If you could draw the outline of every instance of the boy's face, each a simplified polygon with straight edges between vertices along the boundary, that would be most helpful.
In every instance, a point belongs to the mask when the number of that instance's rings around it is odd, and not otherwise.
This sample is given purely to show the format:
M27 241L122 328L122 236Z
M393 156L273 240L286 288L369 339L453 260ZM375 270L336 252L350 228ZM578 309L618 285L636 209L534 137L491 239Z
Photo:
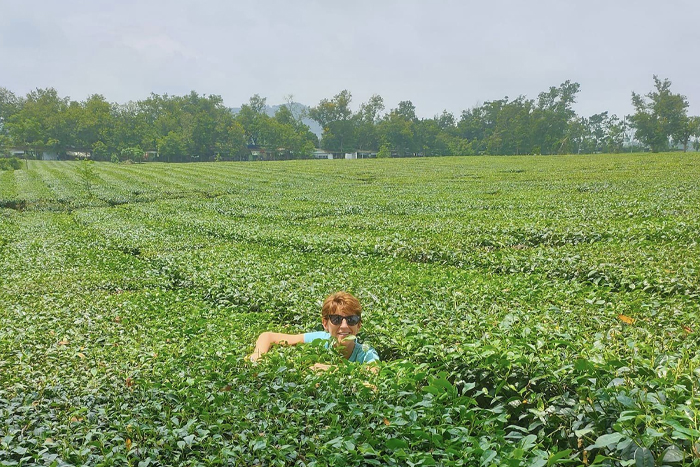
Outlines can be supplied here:
M350 336L356 336L362 325L361 321L360 321L353 325L349 324L347 319L343 319L336 325L333 321L337 322L339 318L328 317L322 318L322 323L325 330L341 344L347 347L354 345L354 340L343 340ZM342 316L343 318L357 316L346 312L342 310L336 312L336 316ZM351 321L357 318L350 318Z

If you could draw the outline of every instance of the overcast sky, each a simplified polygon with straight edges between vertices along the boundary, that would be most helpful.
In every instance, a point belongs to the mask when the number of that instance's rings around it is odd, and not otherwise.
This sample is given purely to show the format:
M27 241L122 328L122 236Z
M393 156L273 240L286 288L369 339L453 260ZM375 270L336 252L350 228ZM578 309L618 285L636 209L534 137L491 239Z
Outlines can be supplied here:
M490 100L524 95L530 98L569 79L582 85L575 110L584 117L607 110L620 116L631 113L630 92L647 93L653 89L653 74L672 80L672 90L688 97L691 115L700 115L700 0L492 0L488 1L408 0L281 0L277 1L201 0L0 0L0 85L22 96L34 88L55 87L60 95L81 101L95 92L119 103L146 98L150 93L178 95L194 92L221 95L226 105L237 108L257 92L271 104L280 104L290 94L299 102L312 106L346 88L352 93L354 110L374 93L383 96L387 111L403 100L412 100L420 117L430 117L447 109L458 117L461 111Z

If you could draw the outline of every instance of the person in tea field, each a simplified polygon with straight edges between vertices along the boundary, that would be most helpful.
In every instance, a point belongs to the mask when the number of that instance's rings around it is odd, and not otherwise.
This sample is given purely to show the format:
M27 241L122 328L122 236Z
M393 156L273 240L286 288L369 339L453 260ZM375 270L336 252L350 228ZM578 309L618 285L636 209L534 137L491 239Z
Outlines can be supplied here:
M254 362L267 352L273 344L292 345L307 343L320 339L332 340L336 342L336 346L344 358L352 362L364 363L379 362L379 356L373 348L356 342L356 335L360 331L362 324L361 314L362 308L358 299L349 293L341 291L329 295L325 300L322 306L322 314L321 319L324 331L313 332L300 334L289 334L269 332L263 332L257 339L254 351L249 357L250 361ZM332 366L318 363L314 367L315 369L326 370Z

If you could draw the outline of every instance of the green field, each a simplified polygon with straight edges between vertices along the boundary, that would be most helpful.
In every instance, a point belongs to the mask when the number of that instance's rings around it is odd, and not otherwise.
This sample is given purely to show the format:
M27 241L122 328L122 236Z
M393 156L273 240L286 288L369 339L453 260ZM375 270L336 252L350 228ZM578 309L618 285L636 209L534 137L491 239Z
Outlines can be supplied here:
M28 169L0 172L0 465L464 465L468 466L621 465L700 465L700 325L700 154L549 156L129 165L30 161ZM318 374L308 369L315 361L339 362L339 357L318 345L274 349L256 366L243 361L260 331L302 332L320 329L321 300L335 290L348 290L364 305L362 339L377 349L383 361L376 376L361 366L340 363L336 371Z

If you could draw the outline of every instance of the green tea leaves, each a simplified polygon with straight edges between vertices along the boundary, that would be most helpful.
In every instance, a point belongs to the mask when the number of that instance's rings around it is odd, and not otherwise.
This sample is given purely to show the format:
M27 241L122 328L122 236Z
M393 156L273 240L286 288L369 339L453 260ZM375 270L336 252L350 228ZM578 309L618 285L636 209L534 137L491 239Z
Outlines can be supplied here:
M77 163L30 161L29 169L2 174L0 194L0 462L17 465L531 465L639 465L692 463L699 453L697 318L700 313L700 160L697 154L628 154L611 156L422 158L351 161L291 161L275 163L157 164L89 164L94 177L81 177ZM321 300L337 289L355 293L364 307L359 342L372 344L383 361L371 368L346 362L334 342L275 347L254 365L246 360L262 330L295 334L321 330ZM328 365L333 371L315 372L316 365Z

